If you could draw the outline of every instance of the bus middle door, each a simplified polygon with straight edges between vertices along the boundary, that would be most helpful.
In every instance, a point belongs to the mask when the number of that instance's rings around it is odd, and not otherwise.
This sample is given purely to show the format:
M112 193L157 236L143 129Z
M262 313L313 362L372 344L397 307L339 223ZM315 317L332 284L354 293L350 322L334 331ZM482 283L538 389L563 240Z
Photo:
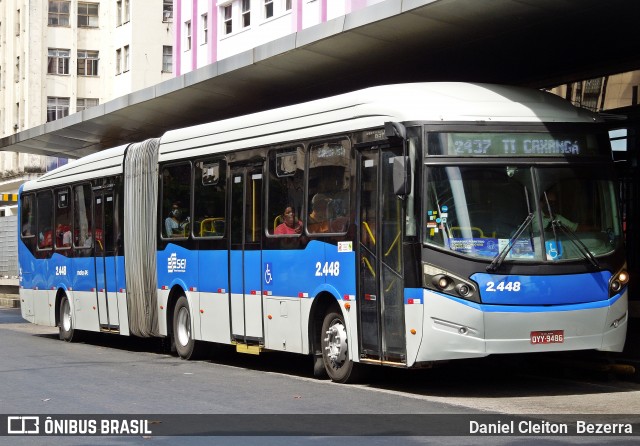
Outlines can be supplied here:
M95 264L96 268L96 288L100 329L104 331L119 331L119 321L117 296L115 246L114 241L114 194L112 189L94 190L94 220L95 226L93 231Z
M261 273L262 269L262 176L263 168L261 164L237 165L231 167L230 256L231 337L237 344L264 345L262 289Z
M358 251L359 270L358 279L358 306L361 361L366 362L406 364L406 349L404 311L404 285L402 263L402 228L403 212L401 204L393 189L393 159L402 153L402 147L393 148L373 146L359 151L359 166L358 197L360 205L360 221Z

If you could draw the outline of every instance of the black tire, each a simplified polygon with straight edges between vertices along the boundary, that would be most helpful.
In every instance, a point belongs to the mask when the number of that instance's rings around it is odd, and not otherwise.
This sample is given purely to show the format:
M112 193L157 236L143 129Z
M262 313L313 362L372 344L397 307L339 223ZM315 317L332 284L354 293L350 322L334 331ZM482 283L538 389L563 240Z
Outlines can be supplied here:
M338 383L352 383L359 379L360 371L360 364L355 364L349 358L349 339L347 338L345 321L339 310L333 309L326 314L323 322L321 332L321 342L322 358L326 372L331 380Z
M192 332L191 314L186 296L181 295L176 304L173 315L173 336L176 351L181 358L187 360L192 359L196 359L200 357L201 346L199 342L194 340Z
M312 356L313 360L313 374L314 378L319 379L327 379L328 375L324 364L323 355L317 354Z
M66 295L62 297L59 308L59 338L67 342L71 342L79 340L79 332L75 328L75 322L72 315L71 306L68 298Z

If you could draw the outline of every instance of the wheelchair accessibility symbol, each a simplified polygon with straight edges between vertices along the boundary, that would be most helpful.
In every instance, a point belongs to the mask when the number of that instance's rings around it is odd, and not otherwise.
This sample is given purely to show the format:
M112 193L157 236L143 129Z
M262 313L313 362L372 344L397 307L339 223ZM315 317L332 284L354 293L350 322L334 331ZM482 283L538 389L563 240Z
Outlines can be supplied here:
M264 278L266 284L271 284L271 283L273 279L271 271L272 271L271 267L271 263L265 263Z
M545 245L547 256L547 260L557 260L561 259L563 254L562 249L562 245L560 241L557 242L553 241L545 241Z

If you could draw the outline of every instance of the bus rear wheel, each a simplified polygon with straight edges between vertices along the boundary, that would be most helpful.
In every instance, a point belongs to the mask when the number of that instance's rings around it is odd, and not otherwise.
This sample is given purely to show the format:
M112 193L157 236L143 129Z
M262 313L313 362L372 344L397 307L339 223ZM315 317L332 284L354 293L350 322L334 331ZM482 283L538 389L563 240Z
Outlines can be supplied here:
M349 341L344 318L340 312L334 309L330 311L326 314L322 325L321 338L322 359L324 363L325 369L332 381L339 383L347 383L357 381L359 374L359 364L355 364L349 358Z
M191 316L188 301L185 295L181 295L176 304L173 316L173 333L176 351L181 358L186 359L196 359L199 355L201 349L199 343L193 338Z
M71 310L71 306L68 298L65 294L61 300L59 310L59 337L60 339L68 342L72 342L73 340L77 340L78 336L76 329L75 331L74 323Z

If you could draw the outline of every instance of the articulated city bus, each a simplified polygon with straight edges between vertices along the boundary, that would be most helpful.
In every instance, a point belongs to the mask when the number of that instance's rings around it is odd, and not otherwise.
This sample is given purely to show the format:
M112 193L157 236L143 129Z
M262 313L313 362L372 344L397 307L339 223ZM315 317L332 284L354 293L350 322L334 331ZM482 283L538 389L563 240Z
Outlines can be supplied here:
M376 87L306 103L167 132L158 139L124 145L82 158L25 184L20 191L19 261L22 316L32 323L59 327L60 337L69 342L85 331L168 338L181 358L194 358L210 343L234 344L239 352L284 351L314 356L314 370L338 382L351 381L364 364L419 367L447 360L500 354L591 349L621 352L627 328L627 275L611 154L607 134L598 117L549 94L511 87L454 83L419 83Z

